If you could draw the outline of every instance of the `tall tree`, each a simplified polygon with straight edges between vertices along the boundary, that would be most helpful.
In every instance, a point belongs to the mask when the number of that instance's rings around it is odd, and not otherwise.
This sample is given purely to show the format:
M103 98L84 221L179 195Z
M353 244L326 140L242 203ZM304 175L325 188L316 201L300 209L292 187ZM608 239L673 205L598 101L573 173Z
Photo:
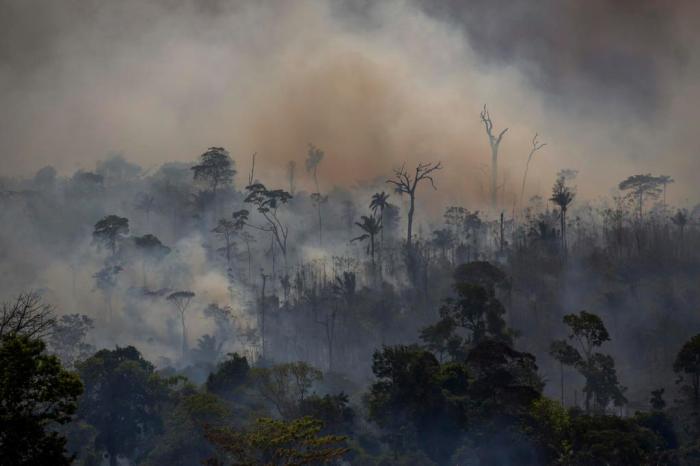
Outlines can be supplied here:
M383 225L385 208L386 210L389 205L388 198L391 196L383 191L373 194L369 207L372 211L373 215L379 219L379 223ZM381 236L382 243L383 243L384 233L382 229ZM379 213L377 216L377 212Z
M584 377L586 381L583 391L585 395L585 411L590 413L592 401L597 411L603 412L611 402L616 406L623 406L627 401L624 395L625 388L618 381L614 361L612 357L594 350L610 339L608 332L602 320L596 315L583 310L576 314L567 314L562 321L570 328L569 338L578 348L564 341L558 341L553 344L554 355L561 363L575 367Z
M491 202L493 210L497 208L498 198L497 192L498 190L498 155L500 144L504 135L508 130L508 128L503 129L497 136L494 133L492 121L486 105L485 104L481 113L480 114L481 120L487 134L491 151Z
M321 194L318 178L318 168L325 155L323 151L310 143L305 164L307 172L311 173L313 178L316 190L311 196L312 201L317 208L317 212L319 225L319 245L322 245L322 233L323 229L321 207L323 203L327 202L328 197Z
M364 241L369 239L367 250L370 254L372 265L375 266L375 236L380 233L382 227L380 222L376 219L374 215L361 217L361 222L356 222L356 224L364 233L361 235L352 239L351 242L358 241Z
M170 248L162 244L162 242L155 236L151 234L147 234L145 235L133 238L134 246L141 255L141 259L143 282L143 286L147 288L147 279L146 266L147 262L156 262L162 259L170 253Z
M183 358L186 354L187 350L187 338L185 316L186 311L195 295L194 291L182 290L171 293L167 298L168 301L172 302L175 306L179 315L181 323L182 339L181 349Z
M559 208L560 225L561 233L561 240L562 250L565 256L567 252L566 227L566 214L569 206L573 201L575 197L575 192L566 185L565 179L563 176L559 176L556 181L552 189L552 194L550 200L556 204Z
M95 242L108 248L111 251L113 259L116 256L118 244L129 234L129 222L127 218L116 216L118 215L109 215L100 220L95 224L93 232L93 238Z
M255 206L258 213L260 213L265 220L265 224L261 225L257 225L249 222L250 211L244 209L234 212L233 217L234 221L248 226L258 230L268 232L272 235L274 243L276 243L282 252L286 266L287 250L287 242L289 231L289 227L279 216L279 208L283 205L287 204L290 199L292 199L292 195L285 191L280 189L276 190L269 190L262 183L256 182L246 187L248 193L244 201Z
M531 148L527 159L523 177L520 196L519 201L519 205L522 205L522 201L524 197L524 192L530 163L535 153L543 148L548 143L540 143L538 140L538 134L536 133L533 138L531 142Z
M228 151L221 147L211 147L200 156L199 163L191 167L195 181L201 181L206 184L212 195L212 200L218 210L218 192L220 188L230 186L233 182L233 178L237 172L234 167L234 162L231 158Z
M69 422L77 407L77 400L83 389L81 381L76 374L67 371L62 367L58 358L46 354L43 341L19 334L7 334L0 339L0 463L10 466L57 465L70 465L74 460L67 455L65 447L66 439L54 429Z
M385 182L395 185L395 191L401 195L406 193L409 197L409 208L407 220L407 248L410 250L412 246L413 226L413 222L415 210L415 201L417 188L421 181L429 181L433 189L437 189L434 182L433 173L442 168L441 162L435 163L420 163L416 166L414 174L409 174L404 165L399 169L394 169L394 179L390 179Z
M643 207L645 199L658 199L664 190L665 185L669 183L670 179L666 176L654 176L650 174L640 174L631 176L619 183L619 190L627 192L627 197L636 199L638 217L641 219L643 215Z

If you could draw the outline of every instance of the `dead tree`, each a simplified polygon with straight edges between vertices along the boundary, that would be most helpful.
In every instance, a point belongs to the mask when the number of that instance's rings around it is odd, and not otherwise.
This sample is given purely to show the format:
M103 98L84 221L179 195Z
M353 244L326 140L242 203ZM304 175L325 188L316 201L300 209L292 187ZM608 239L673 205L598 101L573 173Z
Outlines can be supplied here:
M418 163L413 175L409 174L405 168L405 164L399 169L394 170L394 179L387 180L386 182L395 185L395 191L401 195L405 194L409 194L409 209L407 219L407 246L409 250L412 245L412 236L413 218L415 210L415 197L417 188L420 182L424 180L428 180L434 189L437 189L433 180L432 173L442 168L440 161L436 163Z
M533 138L531 142L532 146L527 159L521 188L521 192L519 200L519 204L522 205L522 200L524 197L524 192L530 163L535 152L537 152L548 144L538 142L538 134L536 133Z
M486 106L485 104L483 110L480 115L483 124L487 133L491 150L491 156L492 160L491 167L491 202L494 209L497 207L497 192L498 188L497 184L498 176L498 153L500 144L504 135L508 130L508 128L503 129L497 136L494 135L493 130L493 124Z
M43 338L49 335L52 331L55 324L54 309L51 305L42 303L40 293L33 291L21 294L12 302L3 303L0 307L0 338L7 336L18 335L24 335L31 338Z

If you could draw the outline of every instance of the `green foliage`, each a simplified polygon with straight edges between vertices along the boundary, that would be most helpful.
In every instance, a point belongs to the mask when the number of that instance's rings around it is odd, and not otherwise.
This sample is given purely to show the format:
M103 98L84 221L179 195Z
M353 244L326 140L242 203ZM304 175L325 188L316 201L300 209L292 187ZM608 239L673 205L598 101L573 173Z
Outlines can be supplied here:
M463 417L460 408L455 409L453 398L460 393L451 393L442 387L460 385L451 383L456 376L466 381L466 374L462 371L453 371L449 369L443 374L439 363L433 355L417 346L388 346L374 353L372 369L377 380L370 388L367 398L370 418L386 431L388 441L394 451L402 452L414 444L432 458L444 458L460 434ZM443 444L451 447L442 448Z
M222 426L230 415L230 411L222 401L213 394L198 392L193 388L189 387L184 390L174 408L166 413L164 424L164 433L154 440L155 447L149 454L145 461L143 466L187 466L200 463L214 454L213 448L209 445L204 436L204 426Z
M605 342L610 340L609 335L600 317L586 311L582 311L578 314L568 314L562 319L570 328L569 339L575 342L581 350L581 352L565 341L554 341L550 348L550 354L563 364L575 367L584 377L586 381L583 390L585 397L586 412L591 412L591 401L596 410L602 412L612 403L616 406L623 406L627 401L624 395L626 388L622 386L618 380L614 360L610 355L594 352L595 348L599 347Z
M161 430L163 403L169 400L170 393L169 388L174 381L162 378L155 373L152 364L144 359L134 347L130 346L113 350L101 350L91 357L77 365L80 376L85 386L85 391L81 400L78 412L80 417L97 428L96 448L106 451L114 465L118 455L130 456L136 447L144 445L148 439Z
M82 390L82 384L76 375L63 369L58 358L45 354L45 344L39 340L35 340L23 335L9 335L2 338L0 349L0 463L10 465L68 465L72 460L66 456L65 446L66 440L54 430L60 425L68 423L76 409L76 401Z
M309 416L289 421L260 418L248 430L236 430L228 428L207 428L206 438L215 445L225 459L212 459L206 464L213 465L231 464L237 466L273 466L280 465L293 466L331 464L345 456L349 451L345 444L345 437L330 435L321 436L322 422Z
M228 354L227 359L217 365L216 370L209 374L206 383L206 389L210 392L225 398L231 398L235 390L245 382L249 374L250 368L246 358L241 356L236 353Z
M684 383L682 388L693 405L697 409L700 404L700 333L685 343L677 355L673 365L673 369L679 376L679 383Z
M280 364L267 368L256 368L251 371L251 375L260 394L264 399L271 403L280 415L286 419L291 419L297 417L299 413L299 405L305 398L314 384L322 380L323 376L321 372L308 364L300 361L300 362Z

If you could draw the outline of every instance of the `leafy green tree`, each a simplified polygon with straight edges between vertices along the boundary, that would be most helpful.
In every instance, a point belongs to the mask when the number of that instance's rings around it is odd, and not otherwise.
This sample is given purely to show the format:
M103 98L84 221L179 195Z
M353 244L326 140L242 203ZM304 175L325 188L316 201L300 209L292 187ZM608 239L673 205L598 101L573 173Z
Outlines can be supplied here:
M250 371L250 367L246 358L241 356L236 353L228 354L227 359L218 364L215 371L209 374L206 383L206 390L228 400L230 400L236 389L245 383Z
M304 399L300 404L299 409L301 416L314 418L323 422L323 433L332 434L351 434L353 429L353 424L355 417L355 412L349 405L349 397L344 393L340 393L335 395L325 395L322 397L314 394Z
M228 428L208 428L206 434L207 439L221 452L223 459L212 458L204 464L211 466L221 466L228 464L239 466L280 466L333 464L343 458L350 451L345 445L345 437L332 435L320 435L322 421L308 417L288 421L265 418L257 419L251 427L245 430L239 430Z
M597 411L604 411L612 401L616 407L624 405L627 401L624 395L626 388L619 383L616 372L614 358L594 350L610 339L602 320L596 315L583 310L577 314L568 314L562 319L570 328L569 340L575 343L578 349L565 341L555 341L552 346L552 355L564 365L574 366L584 377L586 381L583 391L585 395L585 411L590 413L592 401Z
M461 432L462 419L462 409L454 404L461 396L465 396L468 378L463 366L457 364L446 367L444 372L433 354L415 345L386 347L374 353L372 369L377 380L373 383L367 396L370 420L376 422L387 434L387 439L393 450L396 458L399 453L406 451L414 444L434 460L446 460L451 450L456 444Z
M215 453L214 449L204 436L205 426L212 428L223 426L230 415L230 410L223 401L213 394L198 392L192 387L187 387L178 396L178 400L173 409L167 411L164 416L163 434L154 439L154 447L143 462L143 466L187 466L200 464Z
M68 457L65 449L66 439L54 430L59 426L69 422L76 409L76 402L82 391L82 385L78 376L63 369L58 358L46 354L44 342L19 334L10 334L2 337L0 348L0 463L10 465L70 465L73 459Z
M510 343L512 338L504 320L505 308L496 295L496 287L506 284L505 275L497 268L486 262L474 262L458 267L454 274L454 296L445 299L439 313L443 319L451 319L456 326L467 331L466 343L473 345L488 337Z
M162 378L155 372L152 364L144 359L135 347L129 346L122 348L118 347L114 350L101 350L91 357L77 365L78 371L85 387L78 411L79 417L97 428L98 434L95 440L96 448L109 454L110 466L116 466L118 456L130 457L138 447L143 447L152 436L162 430L162 404L169 400L171 380Z
M127 218L116 216L118 215L109 215L100 220L95 224L93 232L93 239L96 244L107 247L111 251L113 259L116 256L118 244L129 234L129 222Z
M679 376L679 382L682 386L683 390L695 409L700 408L700 333L685 343L677 355L673 365L673 369Z
M279 414L286 419L292 419L298 416L300 405L308 395L314 384L322 380L323 376L319 370L302 361L291 363L280 364L267 368L255 368L251 374L261 396L273 405Z

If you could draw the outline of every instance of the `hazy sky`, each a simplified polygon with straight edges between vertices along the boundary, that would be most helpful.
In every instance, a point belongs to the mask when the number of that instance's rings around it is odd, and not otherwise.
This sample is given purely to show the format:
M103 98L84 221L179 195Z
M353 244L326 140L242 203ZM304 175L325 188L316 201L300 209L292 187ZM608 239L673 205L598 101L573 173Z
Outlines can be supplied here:
M582 195L606 194L626 175L649 172L669 174L678 181L669 191L670 200L683 204L700 198L700 151L696 136L700 97L700 63L698 59L698 1L602 0L343 1L47 0L0 0L0 175L29 174L50 163L67 175L78 168L90 169L113 150L148 168L170 160L191 161L212 144L227 147L245 172L251 152L257 151L261 177L282 177L287 160L303 161L309 141L328 153L321 169L323 183L349 184L386 173L404 161L442 160L445 167L438 180L442 195L476 200L489 162L488 146L479 119L480 107L488 103L496 128L510 127L500 150L504 181L511 191L518 190L530 140L536 131L548 145L533 161L528 194L547 193L557 169L574 168L580 172L577 182Z

